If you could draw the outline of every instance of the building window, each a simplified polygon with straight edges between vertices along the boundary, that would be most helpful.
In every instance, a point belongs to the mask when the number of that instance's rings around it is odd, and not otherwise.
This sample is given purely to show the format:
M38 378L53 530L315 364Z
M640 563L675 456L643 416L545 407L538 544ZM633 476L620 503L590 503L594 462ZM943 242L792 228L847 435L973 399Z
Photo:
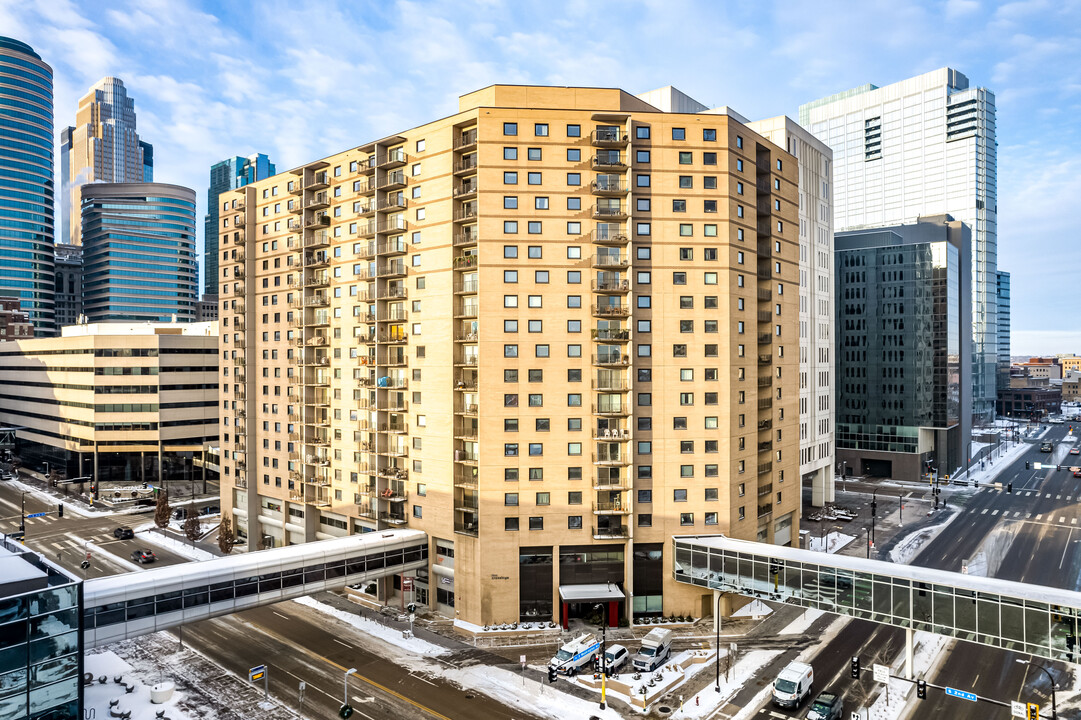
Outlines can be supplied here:
M519 518L515 517L505 517L505 531L519 531Z
M511 122L504 122L503 127L503 134L510 136L516 136L518 128L517 127L517 123Z
M535 123L535 136L541 137L545 137L549 135L549 127L547 123Z

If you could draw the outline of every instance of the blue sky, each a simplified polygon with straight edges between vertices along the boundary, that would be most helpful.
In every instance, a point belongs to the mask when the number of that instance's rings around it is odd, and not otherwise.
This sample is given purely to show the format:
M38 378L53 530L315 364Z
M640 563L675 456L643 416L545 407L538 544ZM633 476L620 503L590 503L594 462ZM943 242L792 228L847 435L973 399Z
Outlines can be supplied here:
M800 103L868 82L883 85L947 65L996 92L998 113L999 267L1013 273L1013 353L1081 352L1081 321L1071 309L1081 298L1081 252L1076 211L1081 199L1081 0L902 2L681 2L677 0L568 1L495 0L344 2L324 0L203 3L196 0L0 0L0 32L30 43L55 70L57 128L72 123L78 98L102 76L122 77L135 100L141 137L155 145L155 180L191 186L200 194L200 231L210 164L229 156L266 151L282 170L456 111L458 95L497 82L621 87L635 93L672 84L709 106L728 105L752 119L796 113Z

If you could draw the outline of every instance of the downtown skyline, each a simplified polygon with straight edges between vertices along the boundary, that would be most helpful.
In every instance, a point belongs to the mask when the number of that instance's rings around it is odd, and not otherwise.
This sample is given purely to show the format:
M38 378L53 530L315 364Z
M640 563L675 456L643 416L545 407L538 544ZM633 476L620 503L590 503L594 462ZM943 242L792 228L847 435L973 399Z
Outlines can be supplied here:
M748 116L797 115L799 104L869 82L881 86L948 64L996 93L999 129L999 268L1013 274L1012 355L1081 351L1081 323L1061 323L1062 312L1048 312L1042 287L1068 284L1081 251L1067 240L1075 231L1063 210L1081 191L1081 181L1069 171L1081 154L1077 141L1081 83L1077 30L1081 9L1077 4L946 2L819 12L777 4L747 12L696 4L624 3L618 15L606 4L567 4L559 14L538 3L476 2L468 5L406 2L352 8L331 2L305 8L302 16L285 3L219 9L203 3L53 3L30 5L0 0L0 22L9 34L31 44L54 69L56 131L73 121L78 99L104 75L122 77L139 109L141 134L155 144L157 179L195 188L202 216L208 168L224 156L269 153L281 170L456 110L456 96L494 82L624 87L635 93L670 84L711 106L727 105ZM890 27L889 38L867 30L874 27ZM693 15L701 20L686 28L682 19ZM741 71L753 57L755 72ZM670 52L676 41L685 54ZM379 107L365 113L373 97Z

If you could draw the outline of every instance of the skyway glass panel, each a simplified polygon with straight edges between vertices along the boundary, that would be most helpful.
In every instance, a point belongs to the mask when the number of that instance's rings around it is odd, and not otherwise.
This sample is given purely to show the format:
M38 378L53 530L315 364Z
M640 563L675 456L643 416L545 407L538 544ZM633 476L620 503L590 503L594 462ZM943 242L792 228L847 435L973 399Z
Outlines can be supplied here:
M717 536L675 537L674 576L677 581L705 588L816 609L890 625L924 631L1053 660L1074 661L1081 604L1081 593L880 561L826 554Z

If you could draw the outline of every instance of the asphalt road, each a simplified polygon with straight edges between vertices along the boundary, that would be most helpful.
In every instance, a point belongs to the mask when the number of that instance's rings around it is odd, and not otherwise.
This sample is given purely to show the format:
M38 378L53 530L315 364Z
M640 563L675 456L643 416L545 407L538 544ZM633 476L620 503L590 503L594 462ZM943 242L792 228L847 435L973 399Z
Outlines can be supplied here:
M91 554L90 566L85 573L87 579L131 571L141 567L150 568L187 562L186 558L163 548L140 541L141 533L131 540L117 540L112 533L120 525L136 526L152 521L152 512L117 517L106 515L80 515L69 506L63 518L57 516L57 503L40 500L35 494L22 492L10 482L0 481L0 532L10 533L18 530L24 502L26 514L47 513L44 517L28 518L25 522L25 545L55 561L78 576L84 573L80 566L88 550ZM134 549L150 548L158 558L154 563L140 566L129 560Z
M1017 534L993 576L1004 579L1081 590L1081 481L1066 471L1033 470L1032 462L1081 463L1081 458L1067 455L1072 444L1060 442L1067 433L1067 426L1056 425L1045 438L1057 441L1054 454L1040 453L1037 441L997 477L1003 489L981 487L962 502L963 490L957 495L947 486L941 494L959 515L916 555L911 564L959 572L964 561L972 559L989 534L1007 523L1016 525ZM929 682L975 693L983 698L1037 702L1049 707L1047 675L1015 662L1022 655L965 642L957 642ZM876 654L896 654L903 650L903 632L866 622L852 620L843 631L820 649L812 662L816 673L815 693L827 690L843 695L845 715L864 705L875 685L868 676ZM946 696L943 691L929 687L927 700L919 701L910 717L967 720L1009 720L1010 709L985 702L974 703ZM803 718L808 704L790 712L767 704L757 710L760 717ZM850 679L849 666L852 656L860 656L864 673L859 682ZM870 491L877 486L872 482L848 482L849 492ZM1070 676L1061 666L1051 668L1060 685ZM865 524L863 511L860 520L852 524L856 531ZM1013 493L1005 491L1009 482L1013 482ZM884 497L879 493L880 513ZM917 667L917 675L928 670ZM916 491L916 497L930 494Z

